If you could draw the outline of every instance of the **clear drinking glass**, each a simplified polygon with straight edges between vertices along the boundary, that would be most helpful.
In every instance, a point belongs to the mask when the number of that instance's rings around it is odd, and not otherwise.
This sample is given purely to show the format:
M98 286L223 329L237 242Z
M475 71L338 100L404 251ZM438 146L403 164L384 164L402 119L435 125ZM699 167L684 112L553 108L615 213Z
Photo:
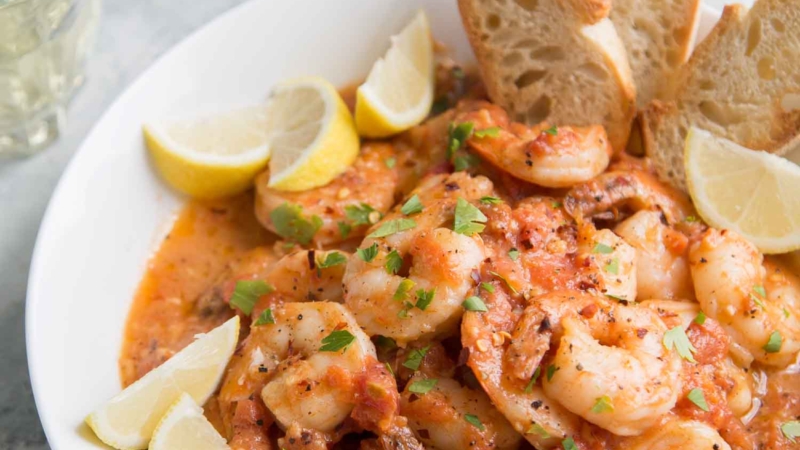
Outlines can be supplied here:
M100 10L100 0L0 0L0 156L30 154L43 148L57 137L64 122L66 103L84 80L84 65L87 53L93 41Z

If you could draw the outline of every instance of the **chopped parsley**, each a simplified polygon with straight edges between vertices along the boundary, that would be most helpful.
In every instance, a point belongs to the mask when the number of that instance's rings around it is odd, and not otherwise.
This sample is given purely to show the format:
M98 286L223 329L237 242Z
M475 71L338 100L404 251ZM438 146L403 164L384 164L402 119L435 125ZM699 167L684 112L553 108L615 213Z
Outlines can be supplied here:
M447 157L448 161L452 160L456 153L464 144L468 138L472 135L474 128L473 122L465 122L457 125L450 123L448 130L448 138Z
M703 325L705 323L706 317L705 313L701 310L694 319L693 322L699 325Z
M390 157L386 159L385 158L384 162L387 168L391 169L395 167L396 163L396 158L394 157Z
M322 352L335 352L341 350L344 352L355 340L355 336L347 330L335 330L329 334L329 335L322 339L322 345L319 350Z
M489 219L476 207L459 196L455 209L454 228L455 232L469 236L479 233L485 228L484 223Z
M386 257L385 269L388 274L395 274L399 271L403 264L403 259L396 250L392 250Z
M420 380L412 382L408 387L408 390L413 393L422 395L425 394L435 387L439 379L431 378L429 379Z
M351 225L350 225L345 222L339 221L337 224L340 234L343 239L346 239L349 235L351 233L352 229Z
M531 393L533 388L541 374L541 366L538 366L534 372L531 378L526 386L524 390L525 393Z
M370 219L371 214L374 218L376 216L371 213L378 212L372 207L364 202L359 205L349 205L345 207L345 213L347 218L356 225L366 225L374 223ZM378 217L380 217L379 213Z
M546 372L546 376L548 381L551 381L553 377L558 370L560 370L560 368L552 364L547 367Z
M408 279L403 279L398 285L394 294L393 295L393 300L402 301L406 299L409 293L415 284L412 280Z
M709 408L707 403L704 397L703 391L698 388L694 388L687 394L687 398L702 410L708 412Z
M619 262L617 258L613 258L604 268L605 271L612 274L617 275L619 272Z
M422 361L429 350L430 349L430 345L421 348L412 350L405 360L402 365L407 368L413 370L418 370L420 366Z
M763 286L759 285L753 286L753 291L749 295L750 297L756 305L765 310L766 306L763 301L766 297L766 292Z
M384 362L384 365L388 372L394 377L395 375L394 371L389 363L390 362Z
M365 249L360 248L356 250L356 253L359 258L368 263L372 261L376 257L378 253L378 247L377 243L373 243L370 247L364 248Z
M465 414L464 419L469 423L477 428L481 431L485 431L485 426L484 426L476 415L469 414Z
M423 289L418 290L416 293L417 300L415 306L419 309L424 311L429 306L433 299L435 294L435 288L427 291Z
M780 427L782 434L789 440L793 443L796 443L796 438L800 437L800 421L794 420L795 421L784 422Z
M592 253L599 254L608 254L612 253L613 249L612 247L602 243L597 243L592 250Z
M232 307L236 307L245 314L250 315L254 306L260 297L274 291L274 287L261 280L242 280L236 282L235 288L229 303Z
M494 205L503 203L504 202L500 199L496 197L489 196L485 196L480 199L480 203L488 205Z
M270 213L270 218L278 234L285 239L303 245L307 245L322 225L322 219L315 215L308 219L302 215L302 206L288 203L284 203Z
M332 267L338 265L344 264L347 262L347 258L339 252L334 251L327 254L323 261L317 261L316 266L321 269Z
M542 132L546 133L546 134L554 136L558 134L558 129L556 125L554 125Z
M470 296L461 304L466 310L471 311L484 312L489 311L482 299L476 296Z
M456 172L463 171L476 166L480 163L480 159L474 155L470 154L465 154L463 155L459 155L455 157L453 162L454 166L454 169Z
M255 326L260 326L268 324L274 324L275 322L271 308L267 308L262 312L254 323Z
M519 257L519 253L518 249L514 248L512 248L508 251L508 255L513 261L517 261Z
M494 293L494 286L489 283L485 282L482 282L480 285L481 288L486 291L490 293Z
M693 223L698 221L698 219L696 216L690 215L683 220L688 223Z
M782 346L782 337L779 331L775 330L770 335L768 341L762 348L768 353L775 353L779 352Z
M510 290L515 294L519 293L509 281L508 279L496 272L490 271L489 273L503 281Z
M537 423L533 423L526 432L526 434L536 434L540 436L545 439L550 437L549 433L547 431L544 427Z
M488 128L474 131L474 136L479 138L490 137L494 138L499 136L500 128L497 126Z
M682 326L676 326L665 333L663 339L663 344L667 350L675 349L681 357L693 363L697 363L692 354L697 351L690 342Z
M375 337L376 341L376 345L381 348L387 350L391 350L397 348L397 345L395 340L389 337L379 335Z
M614 412L614 407L612 401L610 397L606 395L603 396L598 398L597 397L596 401L591 410L591 412L597 414L607 412Z
M407 216L419 213L423 210L423 205L420 200L418 195L414 194L411 198L409 198L401 208L401 213Z
M556 209L559 208L563 206L562 202L558 201L553 201L551 204L552 207Z
M562 446L564 450L578 450L578 448L574 441L573 437L568 437L562 441Z
M379 238L388 236L413 228L418 224L412 219L395 219L384 222L377 230L366 236L370 238Z

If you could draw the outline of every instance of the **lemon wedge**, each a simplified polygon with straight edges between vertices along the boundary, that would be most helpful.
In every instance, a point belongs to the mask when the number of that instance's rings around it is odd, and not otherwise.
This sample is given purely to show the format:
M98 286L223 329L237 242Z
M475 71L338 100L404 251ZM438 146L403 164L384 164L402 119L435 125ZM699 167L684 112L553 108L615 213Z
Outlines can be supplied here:
M215 115L179 120L145 124L143 128L145 143L162 178L174 188L195 198L218 198L242 192L250 187L256 174L263 170L270 156L266 130L267 112L263 105L243 108Z
M355 112L356 125L360 135L375 138L386 137L407 129L420 123L427 117L432 105L434 93L434 64L432 40L429 22L424 12L420 11L408 25L398 34L391 38L392 45L383 58L375 62L364 84L358 88Z
M800 167L783 158L765 152L746 149L731 141L717 137L706 131L692 127L688 134L685 145L685 164L689 191L698 211L705 221L714 227L732 229L752 242L765 254L782 253L800 248Z
M149 445L149 450L222 450L230 448L224 438L220 435L209 421L204 417L202 408L196 404L192 397L184 393L170 407L156 427Z
M87 417L86 422L103 442L117 449L145 449L159 420L174 402L178 400L182 393L188 393L197 404L204 404L217 387L237 343L239 331L239 320L237 316L194 341L163 364L129 386Z
M284 82L274 88L267 110L267 127L272 154L269 165L270 175L268 186L277 190L290 191L301 191L325 185L351 165L359 153L359 139L349 110L333 85L319 77L305 77Z

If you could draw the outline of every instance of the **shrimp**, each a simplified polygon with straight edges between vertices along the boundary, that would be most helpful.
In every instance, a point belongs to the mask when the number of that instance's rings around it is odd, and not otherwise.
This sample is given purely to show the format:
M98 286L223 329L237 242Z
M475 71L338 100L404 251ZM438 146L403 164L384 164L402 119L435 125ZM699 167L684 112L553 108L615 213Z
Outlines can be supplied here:
M361 330L350 313L341 305L329 302L312 302L308 303L288 303L273 309L274 324L268 324L252 327L251 332L243 346L236 354L253 371L262 375L265 384L259 395L265 405L280 426L287 428L295 423L302 428L327 433L333 432L350 414L355 404L356 387L354 382L370 357L375 358L375 349L368 337ZM335 332L350 342L327 351L325 340ZM239 385L239 380L233 379L224 384L220 396L225 397Z
M362 236L366 229L393 205L398 188L398 173L400 169L396 163L396 152L390 143L371 142L364 145L355 163L327 185L301 192L290 192L278 191L268 187L269 171L263 172L255 180L256 190L255 211L258 219L265 227L289 240L293 240L302 245L323 246L335 244L349 238ZM277 224L274 219L282 212L290 213L305 224L307 229L300 232L298 225L287 220ZM362 215L354 215L352 208L360 208Z
M463 172L450 175L433 176L422 182L414 192L422 205L422 211L407 218L398 209L376 224L377 229L401 219L413 224L412 228L381 237L367 237L360 247L366 249L375 246L377 253L374 259L352 258L348 264L344 276L345 302L367 334L389 336L403 347L407 342L421 338L446 335L456 331L463 309L462 304L469 289L475 285L470 275L479 269L484 257L484 247L479 235L469 236L457 233L448 226L453 219L453 212L458 200L475 201L492 193L492 183L484 177L471 177ZM386 268L390 253L404 261L398 272ZM417 301L412 303L416 291ZM419 301L426 295L428 300Z
M685 235L662 223L660 212L643 210L636 213L616 226L613 231L636 249L636 265L644 270L636 271L637 289L638 300L657 299L677 299L694 300L693 286L688 261L688 239Z
M680 192L659 182L657 178L645 171L632 170L606 172L585 183L574 186L566 195L564 201L565 208L570 215L578 220L588 217L595 217L616 219L620 208L629 207L636 211L643 210L659 211L663 214L668 224L680 223L695 213L688 198Z
M401 409L409 421L409 425L421 439L427 449L437 450L460 449L487 449L508 450L517 448L521 439L505 418L494 408L485 393L462 386L455 379L443 377L429 378L418 371L409 381L401 397ZM423 394L415 394L408 389L416 383L432 379L436 380L433 389Z
M511 122L506 112L500 107L487 103L480 103L480 108L457 115L455 119L457 123L471 122L477 131L497 128L497 136L473 135L467 142L468 146L483 158L504 171L519 179L541 186L555 188L567 187L590 180L604 171L609 163L612 149L604 128L598 125L589 127L552 127L548 124L543 123L530 127L520 123Z
M713 428L699 421L674 419L662 425L654 427L641 436L625 442L624 448L631 450L661 450L684 449L702 449L731 450L730 445L724 441L718 432Z
M746 350L759 363L780 368L785 367L795 361L800 350L800 282L772 262L764 263L764 258L754 245L731 230L708 229L689 247L690 264L696 295L704 313L720 322L732 339Z
M676 353L665 349L662 342L667 328L663 321L650 309L625 305L578 291L559 291L535 298L525 312L512 338L512 342L530 341L529 345L540 350L534 353L540 357L551 345L558 346L542 380L544 391L550 398L556 398L565 408L602 428L622 436L638 435L654 424L675 405L680 388L681 357ZM528 363L528 369L539 365L535 359ZM603 400L604 406L597 406Z
M602 293L622 300L633 301L637 298L637 267L635 250L626 242L608 229L596 230L591 223L584 223L579 226L577 264L585 269L583 273L587 273L595 289Z

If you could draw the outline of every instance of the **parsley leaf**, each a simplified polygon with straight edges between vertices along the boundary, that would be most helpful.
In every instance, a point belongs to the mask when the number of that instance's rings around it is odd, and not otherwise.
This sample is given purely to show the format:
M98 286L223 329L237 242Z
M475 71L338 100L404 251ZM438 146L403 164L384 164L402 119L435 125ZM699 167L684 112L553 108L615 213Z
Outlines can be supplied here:
M373 243L370 247L363 249L359 247L356 251L357 256L364 261L369 263L377 256L378 252L378 247L377 243Z
M480 287L490 293L494 293L494 286L487 282L482 282L480 285Z
M603 396L598 398L597 397L596 401L591 410L591 412L597 414L605 412L614 412L614 407L612 401L610 397L606 395Z
M307 245L322 225L322 221L319 217L315 215L308 219L303 216L301 206L288 203L284 203L270 213L270 218L278 235L286 239L303 245Z
M395 375L395 373L391 366L388 362L384 362L384 365L389 373L394 377Z
M261 280L242 280L237 281L230 301L230 305L237 308L247 315L251 314L254 306L260 297L274 291L274 287Z
M428 307L432 301L434 297L435 293L435 288L428 291L421 289L416 292L417 301L415 306L419 309L424 311Z
M457 125L450 123L448 130L447 160L450 161L458 150L462 147L468 138L472 135L474 127L473 122L465 122Z
M341 221L340 220L337 224L339 231L341 235L342 239L346 239L349 235L352 230L352 229L351 225Z
M768 341L762 348L768 353L775 353L779 352L782 346L782 337L779 331L775 330L770 335Z
M551 204L552 207L556 209L559 208L563 206L562 202L558 201L553 201Z
M322 352L335 352L341 350L344 352L355 340L355 336L347 330L335 330L329 334L329 335L322 339L322 345L319 350Z
M427 379L415 381L408 386L408 390L413 393L423 395L421 394L425 394L435 387L438 382L438 379L433 378Z
M391 169L395 167L396 163L396 158L394 157L390 157L386 159L385 158L384 162L387 168Z
M365 225L373 223L370 219L370 215L374 212L378 212L372 207L364 202L359 205L349 205L345 207L345 211L346 217L356 225Z
M514 248L511 248L508 252L508 256L514 261L518 260L519 256L519 252L518 249Z
M796 438L800 437L800 421L796 420L783 423L780 427L783 435L789 440L793 443L796 443Z
M474 131L474 136L479 138L490 137L494 138L499 136L500 128L497 126L488 128Z
M675 348L680 356L690 362L697 363L692 354L697 351L690 342L682 326L676 326L665 333L663 339L663 344L667 350L671 350Z
M703 311L700 311L694 319L693 322L699 325L703 325L705 323L706 317L706 316Z
M560 368L552 364L547 367L546 372L546 376L548 381L551 381L553 377L558 370L560 370Z
M461 304L465 309L469 311L485 312L489 311L482 299L476 296L470 296Z
M554 125L542 132L546 133L546 134L554 136L558 134L558 130L557 126Z
M415 284L412 280L408 279L403 279L398 285L395 292L393 296L393 300L400 301L407 299L408 294Z
M455 209L454 228L455 232L469 236L479 233L485 228L484 224L488 219L480 210L459 196Z
M321 269L327 268L338 265L344 264L347 262L347 258L339 252L334 251L327 254L323 261L317 261L316 266Z
M379 238L388 236L413 228L418 224L412 219L395 219L384 222L377 230L366 236L370 238Z
M765 288L761 285L757 285L753 287L753 291L755 292L762 297L766 297L766 293Z
M480 199L480 203L490 205L494 205L503 203L503 201L497 197L485 196Z
M481 162L475 155L469 154L464 155L459 155L454 158L454 169L456 172L463 171L476 166Z
M613 249L612 247L602 243L597 243L592 250L592 253L599 254L608 254L612 253Z
M709 408L706 401L702 390L698 388L693 388L687 395L688 399L702 410L708 412Z
M469 414L465 414L464 419L469 423L477 428L481 431L485 431L485 426L484 426L476 415Z
M402 365L407 368L413 370L418 370L420 366L422 361L430 348L430 345L421 348L412 350Z
M537 423L533 423L526 432L526 434L537 434L542 437L546 439L550 437L549 433L544 429L544 427Z
M698 221L698 219L696 216L690 215L683 220L688 223L693 223Z
M538 366L534 372L529 382L526 386L524 390L525 393L531 393L533 387L541 374L541 366Z
M613 258L604 268L606 272L617 275L619 272L619 262L617 258Z
M404 261L403 259L396 250L392 250L386 257L385 269L388 274L395 274L399 271L402 266Z
M411 198L409 198L401 208L401 213L407 216L419 213L423 210L423 205L420 200L418 195L414 194Z
M392 338L381 335L377 335L375 339L376 339L376 345L386 350L391 350L397 347L396 341Z
M489 273L503 281L510 290L515 294L519 293L518 292L514 287L509 281L509 280L498 273L496 272L490 271Z
M258 319L254 322L254 326L261 326L267 324L274 324L275 322L272 312L271 308L267 308L259 315Z
M572 437L568 437L562 441L562 446L564 450L578 450L578 448L575 443Z

